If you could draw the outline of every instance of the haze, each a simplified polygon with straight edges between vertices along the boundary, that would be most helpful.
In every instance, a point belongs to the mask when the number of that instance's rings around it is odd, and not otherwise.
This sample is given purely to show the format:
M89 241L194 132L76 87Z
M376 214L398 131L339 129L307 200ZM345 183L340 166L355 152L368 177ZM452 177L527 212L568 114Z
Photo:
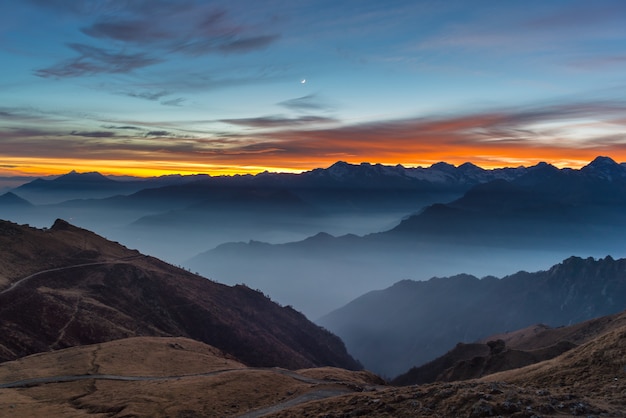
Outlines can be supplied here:
M495 1L313 1L90 0L77 2L7 0L0 4L0 218L47 229L58 218L227 285L242 283L317 320L371 291L381 291L399 281L468 274L481 277L547 269L569 257L623 257L626 207L626 3L619 1L528 1L521 3Z

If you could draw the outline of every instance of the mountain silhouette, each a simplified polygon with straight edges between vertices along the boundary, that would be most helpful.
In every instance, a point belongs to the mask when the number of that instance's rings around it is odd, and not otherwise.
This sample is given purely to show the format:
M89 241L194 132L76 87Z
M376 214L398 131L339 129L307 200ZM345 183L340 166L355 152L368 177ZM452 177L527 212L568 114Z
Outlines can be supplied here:
M481 279L468 275L432 279L427 281L401 281L386 289L368 293L323 317L317 322L342 338L350 351L369 369L388 376L395 375L438 357L459 342L472 342L499 332L518 329L537 323L543 323L553 327L572 324L593 318L618 312L626 308L626 259L615 260L610 257L600 259L571 257L545 271L530 273L522 271L500 279L489 277Z

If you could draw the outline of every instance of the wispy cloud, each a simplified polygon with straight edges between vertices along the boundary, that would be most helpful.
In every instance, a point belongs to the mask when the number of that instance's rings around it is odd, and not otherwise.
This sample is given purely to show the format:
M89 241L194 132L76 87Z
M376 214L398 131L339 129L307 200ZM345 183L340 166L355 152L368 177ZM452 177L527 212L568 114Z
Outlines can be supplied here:
M145 134L146 137L162 137L173 136L173 134L171 132L167 131L150 131Z
M126 130L141 130L141 128L134 126L124 126L106 125L101 126L106 129Z
M183 98L174 98L176 99L172 99L161 101L161 104L167 106L176 106L174 107L182 106L185 101L185 99Z
M316 116L287 117L278 115L253 118L226 119L215 121L197 121L207 126L214 122L216 127L225 123L249 129L186 131L190 121L153 122L127 121L82 121L81 127L96 122L101 129L64 129L45 120L34 121L30 129L16 129L0 124L0 154L9 158L79 158L85 161L110 158L131 163L135 161L170 162L179 166L188 163L233 166L281 167L306 169L328 165L339 159L355 162L363 161L411 165L444 160L454 163L469 162L500 165L514 157L524 161L548 160L553 162L566 157L578 161L590 160L597 155L607 155L626 162L626 102L620 101L575 103L558 103L494 110L437 117L420 117L384 120L345 125L332 118ZM10 109L0 109L4 116L13 114Z
M165 90L161 90L159 91L144 91L140 92L134 91L121 92L121 94L131 97L143 99L152 101L156 101L171 93Z
M122 53L82 44L70 44L69 47L77 52L79 56L47 68L37 70L35 74L43 78L52 77L59 78L70 77L90 76L103 73L115 74L116 73L126 73L161 62L162 59L151 57L145 53Z
M288 109L302 112L315 111L329 111L334 109L334 107L324 99L319 96L315 94L311 94L291 99L276 103L280 106L284 107Z
M280 116L268 116L264 117L231 119L222 119L221 122L237 125L258 128L279 128L283 129L292 126L296 126L318 124L324 124L337 122L337 120L332 118L317 116L305 116L294 118L288 118Z
M111 138L116 136L114 132L106 131L72 131L69 135L76 136L92 138Z
M132 2L110 2L107 6L98 7L94 3L91 8L86 5L79 11L77 7L68 7L64 2L36 3L42 6L68 13L78 13L89 9L90 13L84 13L94 21L80 29L82 33L101 45L97 46L80 43L72 43L67 45L79 55L34 72L41 77L76 77L107 73L111 74L132 72L138 69L154 65L169 59L172 54L179 54L195 56L213 53L244 53L268 47L279 38L278 34L236 23L226 10L216 8L205 2L196 2L134 1Z

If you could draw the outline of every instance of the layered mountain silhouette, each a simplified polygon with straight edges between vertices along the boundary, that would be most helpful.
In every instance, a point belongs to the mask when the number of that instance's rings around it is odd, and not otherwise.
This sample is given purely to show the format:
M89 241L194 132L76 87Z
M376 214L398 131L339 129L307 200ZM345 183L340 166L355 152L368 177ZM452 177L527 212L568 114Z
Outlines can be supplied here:
M10 209L18 209L29 208L33 207L32 203L22 198L11 192L8 192L0 196L0 210L9 208Z
M521 272L499 279L488 277L481 279L468 275L432 279L427 281L401 281L389 288L368 293L320 319L319 323L342 338L350 351L369 369L387 376L393 376L432 360L448 350L458 342L469 343L496 333L523 328L539 322L554 327L572 324L621 311L626 308L626 259L615 260L610 257L600 259L572 257L547 270L534 273Z
M37 204L45 204L58 203L68 200L79 199L104 198L116 195L127 195L145 189L156 187L164 187L170 185L180 185L208 176L167 176L148 178L113 178L108 177L96 172L79 173L75 171L71 172L53 179L38 178L15 188L12 192Z
M509 240L567 241L576 236L584 236L585 241L616 238L615 226L621 234L626 218L626 168L607 157L599 157L580 170L559 169L544 163L531 168L523 175L511 181L498 180L475 186L460 198L450 203L432 205L398 225L391 233L414 235L424 235L441 239L452 237L476 243Z
M289 282L296 280L308 296L332 286L336 291L326 298L319 296L328 311L346 303L368 290L384 287L406 278L424 280L434 276L449 276L461 273L468 273L478 276L511 274L522 269L544 269L573 254L600 256L623 253L623 237L626 233L626 167L606 157L599 157L581 170L560 169L545 163L516 172L517 176L508 180L502 178L473 186L459 198L451 201L432 204L401 220L384 231L360 236L336 234L322 242L311 238L285 244L263 245L257 240L223 245L198 255L187 262L193 269L228 282L250 276L253 271L260 283ZM323 309L298 298L288 287L266 288L280 300L288 300L314 318L323 315ZM238 263L240 258L246 259L246 264Z
M137 336L181 336L208 343L252 366L274 366L298 368L326 365L353 369L361 367L346 351L342 342L335 336L310 322L300 313L289 307L281 307L259 292L242 285L231 287L217 283L137 252L58 219L50 229L41 230L0 220L0 360L10 360L34 353Z

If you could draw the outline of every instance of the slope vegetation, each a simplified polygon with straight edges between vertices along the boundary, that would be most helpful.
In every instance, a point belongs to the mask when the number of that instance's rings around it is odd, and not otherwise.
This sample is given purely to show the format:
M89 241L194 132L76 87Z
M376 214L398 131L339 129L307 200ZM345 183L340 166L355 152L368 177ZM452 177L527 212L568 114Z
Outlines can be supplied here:
M214 347L185 338L136 337L27 356L18 360L0 364L0 415L4 416L125 417L132 416L155 417L221 416L259 416L265 411L280 410L283 406L362 390L382 384L381 380L369 373L330 368L306 369L295 372L277 368L249 368Z
M0 229L0 360L10 360L34 353L137 336L178 336L191 338L208 343L252 366L278 366L292 369L319 366L336 366L351 369L359 368L359 364L348 355L342 342L335 336L310 322L303 315L289 307L281 307L259 292L242 285L232 287L219 284L124 247L62 221L57 221L50 230L40 230L1 221Z

